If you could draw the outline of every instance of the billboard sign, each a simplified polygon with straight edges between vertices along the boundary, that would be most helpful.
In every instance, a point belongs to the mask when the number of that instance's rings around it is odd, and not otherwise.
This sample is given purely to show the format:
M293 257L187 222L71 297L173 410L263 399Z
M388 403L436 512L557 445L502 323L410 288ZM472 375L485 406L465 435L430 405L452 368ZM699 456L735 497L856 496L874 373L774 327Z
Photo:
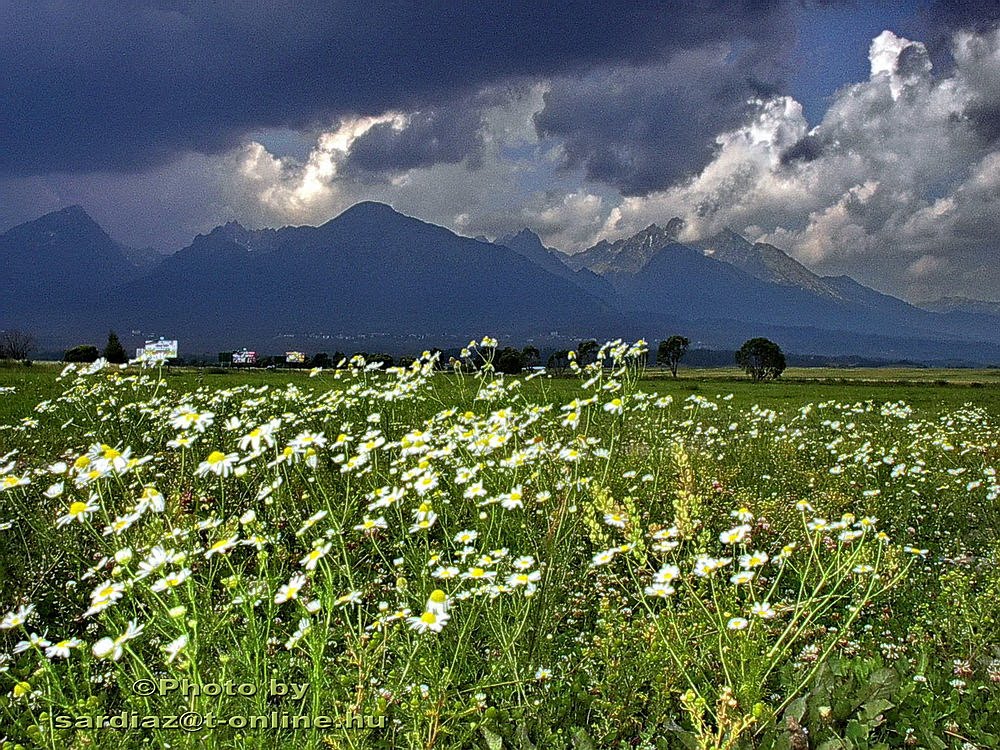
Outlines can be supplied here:
M240 351L233 352L232 357L232 364L237 365L252 365L257 363L257 352L244 349Z
M162 337L155 341L149 340L145 342L144 346L136 349L136 359L159 360L174 359L178 357L178 340L167 340Z
M289 364L304 364L307 358L305 352L293 351L289 351L285 353L285 361Z
M166 358L170 359L178 357L178 340L167 340L162 337L155 341L145 341L144 350L151 356Z

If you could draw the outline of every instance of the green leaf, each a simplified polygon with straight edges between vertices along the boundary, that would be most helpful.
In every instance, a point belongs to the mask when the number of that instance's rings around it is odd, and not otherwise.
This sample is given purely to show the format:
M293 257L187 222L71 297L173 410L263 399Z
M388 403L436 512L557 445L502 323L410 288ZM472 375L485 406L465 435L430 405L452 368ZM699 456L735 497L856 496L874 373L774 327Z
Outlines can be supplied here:
M503 746L502 737L494 732L484 727L482 731L489 750L502 750Z
M699 747L697 738L693 732L684 729L673 720L671 723L663 727L664 732L671 734L678 739L683 746L689 750L698 750Z
M786 706L783 716L792 716L798 721L800 721L804 715L807 707L806 696L800 696Z
M583 728L579 728L574 734L572 739L574 748L578 750L597 750L593 742L587 733Z
M894 707L895 704L887 700L880 698L875 698L865 703L861 715L861 719L870 722L878 717L886 711ZM882 722L882 719L876 724L871 726L876 726Z
M530 740L524 723L519 723L516 735L520 750L537 750L534 744Z
M845 734L847 738L856 741L867 739L869 732L868 728L855 719L852 719L848 724Z

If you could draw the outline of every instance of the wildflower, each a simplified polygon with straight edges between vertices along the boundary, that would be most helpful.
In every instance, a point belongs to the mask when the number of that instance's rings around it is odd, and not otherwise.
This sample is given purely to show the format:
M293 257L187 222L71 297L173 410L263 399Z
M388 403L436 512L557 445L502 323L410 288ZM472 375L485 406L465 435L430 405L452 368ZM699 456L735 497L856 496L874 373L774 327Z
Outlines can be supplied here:
M724 544L731 545L742 543L752 528L748 525L744 524L722 532L719 536L719 541Z
M334 606L345 606L348 604L357 604L362 602L362 592L355 590L339 597L334 602Z
M165 576L156 581L151 587L152 591L157 592L164 591L178 587L186 581L190 576L192 572L189 568L185 568Z
M463 495L466 499L475 499L484 496L488 494L481 481L478 481L469 485L464 492Z
M481 580L492 580L496 575L496 573L477 566L470 568L460 575L463 579L476 581Z
M296 532L296 536L300 536L317 523L328 515L327 510L320 510L308 518Z
M739 585L750 583L753 579L755 575L754 571L750 570L741 570L730 577L730 581L734 584Z
M749 621L742 617L733 617L728 620L727 624L727 628L734 631L746 629L749 625Z
M453 541L458 544L470 544L476 540L479 535L477 531L471 530L464 530L457 533L454 538Z
M11 694L14 699L19 699L31 693L32 689L31 684L25 681L20 681L15 684Z
M367 514L363 519L361 523L354 526L352 530L370 533L380 529L386 529L388 526L387 520L382 516L372 520Z
M274 597L275 604L282 604L292 599L296 599L301 590L306 585L306 577L298 573L290 579L289 583L281 586Z
M430 595L425 606L425 610L439 615L448 613L451 601L443 590L439 589L435 589Z
M660 569L654 576L654 582L659 583L669 583L679 578L680 576L680 569L675 565L663 565Z
M33 632L29 635L27 640L23 640L14 645L12 650L14 654L22 653L30 648L34 648L37 650L43 650L52 644L48 639Z
M414 483L414 489L421 497L438 486L439 482L437 475L432 472L424 472Z
M538 681L546 681L552 678L553 674L551 670L547 668L541 667L536 670L534 675L534 679Z
M770 619L776 616L776 613L772 606L769 602L754 602L750 610L752 615L764 619Z
M156 545L150 551L145 559L139 563L139 571L137 575L138 579L147 577L161 568L169 562L173 561L175 557L173 550L168 551L160 545Z
M536 570L529 573L522 572L510 574L506 580L507 585L512 588L525 587L525 596L533 595L537 589L537 583L541 577L540 571Z
M300 564L307 570L313 570L317 567L318 561L328 553L332 546L330 542L325 544L318 544L300 560Z
M214 421L214 414L210 412L200 413L184 407L179 407L172 415L172 420L171 425L174 429L181 430L187 430L191 429L202 434Z
M591 567L598 567L610 563L618 552L620 550L616 547L595 554L592 559Z
M604 411L616 415L621 415L624 411L624 405L622 399L617 396L610 401L604 404L603 407Z
M165 647L164 650L167 655L167 664L172 663L177 657L186 647L188 645L189 639L187 634L183 634Z
M512 510L516 508L523 508L523 492L521 486L519 485L506 494L501 496L501 506L507 510Z
M239 458L238 454L234 453L225 454L220 451L212 451L204 461L200 463L195 472L196 476L204 476L210 473L213 473L221 477L227 477L231 475L235 464Z
M124 583L107 581L94 588L91 594L91 606L84 614L85 617L95 614L110 606L122 598L125 587Z
M700 577L706 577L710 576L720 569L731 563L731 558L715 558L705 555L699 555L695 562L694 573Z
M604 523L610 526L617 528L624 529L629 520L627 515L619 513L606 513L604 516Z
M432 509L430 505L423 503L419 507L414 513L415 521L409 528L410 533L416 533L430 528L435 522L438 516Z
M419 616L412 616L406 619L411 628L422 634L429 632L439 633L451 617L446 613L437 613L428 610L424 612Z
M517 558L512 562L512 566L517 570L521 570L521 571L529 569L535 564L535 558L529 555L521 556Z
M646 596L658 598L667 598L675 593L675 588L666 583L662 582L655 582L649 586L645 587L644 592Z
M765 552L756 551L751 554L745 554L739 557L740 566L747 570L767 564L770 556Z
M461 573L460 569L454 566L439 566L431 573L432 577L443 580L446 580L457 577Z
M289 446L297 452L305 452L309 447L322 448L327 444L327 440L323 433L319 433L303 432L290 442Z
M206 559L210 559L214 554L224 554L234 547L238 542L239 537L234 535L234 536L216 541L216 542L211 545L204 555Z
M165 499L155 486L151 485L147 485L143 489L135 509L138 514L144 513L147 510L151 510L156 513L162 512L165 508Z
M297 628L285 643L285 648L289 650L293 648L309 631L311 628L311 621L307 618L301 618L298 623Z
M82 523L92 514L98 510L99 506L92 499L87 502L75 501L69 505L68 512L57 519L57 526L60 527L67 525L75 520Z
M92 650L94 654L97 658L104 659L109 657L114 661L118 661L123 654L123 645L127 642L135 638L142 633L144 626L138 625L135 620L131 620L128 624L124 633L113 639L109 637L105 637L99 640L93 645Z
M744 506L730 513L730 516L737 519L742 523L748 523L754 521L754 515Z
M7 475L0 478L0 491L13 489L13 488L30 484L30 478L26 475L19 477L15 475Z
M45 656L50 659L57 658L61 658L65 659L69 658L72 649L77 648L83 644L83 641L74 637L75 638L65 639L48 646L45 651Z
M792 556L797 546L796 542L790 544L784 545L780 553L776 557L777 562L782 563L786 560Z
M9 630L21 626L32 616L35 610L33 604L19 606L16 610L8 611L0 621L0 629Z

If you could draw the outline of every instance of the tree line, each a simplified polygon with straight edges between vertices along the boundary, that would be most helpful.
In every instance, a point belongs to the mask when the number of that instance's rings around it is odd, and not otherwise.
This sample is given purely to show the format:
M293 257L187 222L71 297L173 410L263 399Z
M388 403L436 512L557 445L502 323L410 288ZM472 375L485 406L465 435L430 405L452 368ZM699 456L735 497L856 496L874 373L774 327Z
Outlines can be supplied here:
M465 350L432 350L443 353L442 363L459 364L467 371L481 370L488 362L493 370L509 375L541 367L542 355L537 347L531 345L524 347L482 347L472 352ZM746 340L735 354L735 362L755 382L777 379L786 368L786 358L779 345L762 336ZM262 357L252 365L257 367L320 368L329 369L343 366L353 357L362 357L367 363L378 362L384 367L407 366L415 359L411 356L395 357L386 353L357 352L349 357L338 350L332 354L320 352L308 357L302 363L287 363L283 356ZM78 345L66 351L62 359L67 362L92 362L103 356L109 363L122 364L129 361L128 354L116 333L111 330L103 350L91 344ZM597 339L587 339L580 342L575 350L565 349L552 352L545 363L545 368L558 374L568 369L573 358L581 366L596 363L600 348ZM18 330L2 330L0 334L0 360L28 361L36 348L35 340L29 333ZM673 378L677 377L680 364L690 348L690 339L681 335L672 335L660 341L655 356L655 364L669 370ZM231 352L219 353L219 363L232 364ZM198 360L190 363L210 366L210 362Z

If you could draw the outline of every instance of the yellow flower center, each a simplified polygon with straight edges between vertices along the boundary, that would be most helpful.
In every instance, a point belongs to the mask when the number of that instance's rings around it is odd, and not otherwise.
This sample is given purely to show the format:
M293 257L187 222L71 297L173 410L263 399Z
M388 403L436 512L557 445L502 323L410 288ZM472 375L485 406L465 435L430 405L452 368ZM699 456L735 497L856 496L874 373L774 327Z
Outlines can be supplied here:
M440 604L445 602L447 598L445 592L439 589L435 589L430 595L430 600L436 603Z
M425 611L421 616L421 620L426 623L432 625L437 622L437 618L434 613L429 611Z
M86 503L76 501L71 504L68 512L72 515L77 515L86 512L87 508Z
M226 457L225 454L219 451L212 451L206 459L208 464L216 464L224 461Z

